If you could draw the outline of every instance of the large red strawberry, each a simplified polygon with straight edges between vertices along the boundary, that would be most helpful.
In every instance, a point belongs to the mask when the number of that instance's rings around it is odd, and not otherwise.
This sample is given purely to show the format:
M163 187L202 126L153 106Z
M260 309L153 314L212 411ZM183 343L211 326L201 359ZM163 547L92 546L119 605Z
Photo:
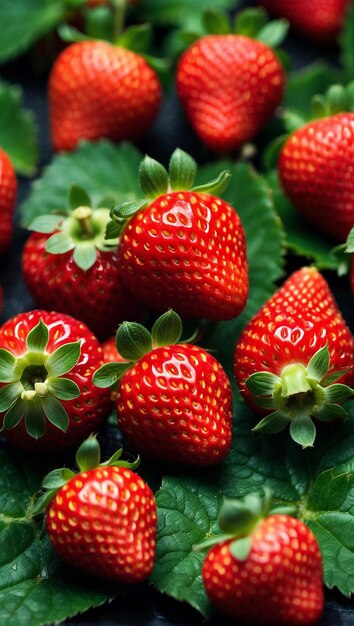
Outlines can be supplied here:
M263 506L257 494L251 494L242 501L225 500L220 513L219 524L223 534L205 541L204 547L214 546L209 550L203 565L202 577L208 595L213 604L222 612L237 622L255 625L310 626L317 624L323 610L324 602L322 563L321 553L315 537L311 530L300 520L283 514L268 515L269 505L267 501Z
M112 210L113 223L108 228L109 237L121 234L118 255L123 279L128 288L144 302L161 311L171 307L185 317L203 317L216 320L228 319L238 316L245 306L248 293L248 271L244 231L239 216L231 206L220 198L210 193L220 193L228 177L225 171L218 180L192 189L196 166L194 160L178 148L171 157L169 175L164 167L149 157L145 157L140 168L140 183L146 199L124 204Z
M161 316L155 323L151 335L142 325L127 322L121 325L117 333L117 345L120 355L127 359L128 363L108 363L95 373L94 384L105 387L119 381L117 400L118 423L123 433L137 451L157 459L197 465L207 465L219 462L227 455L231 442L232 420L232 397L230 383L222 367L210 354L200 347L186 343L177 343L181 335L181 320L172 310Z
M271 48L263 42L242 34L231 32L231 27L229 32L204 35L185 51L178 64L176 82L178 94L192 126L198 136L210 149L221 152L237 150L246 142L253 140L272 115L282 99L284 83L284 74L281 64Z
M120 460L122 450L117 451L108 461L100 464L100 447L94 436L86 440L77 451L76 460L79 470L77 474L66 468L50 472L41 483L48 491L35 503L34 514L46 507L46 526L52 546L58 556L72 566L90 574L117 582L134 583L146 579L150 574L154 563L156 536L156 505L152 491L142 479L132 471L138 464Z
M291 134L281 151L278 166L281 182L285 192L294 206L303 216L322 230L341 241L345 240L354 222L354 179L350 174L354 167L354 113L337 113L308 123Z
M27 286L39 307L69 314L85 322L99 338L105 338L115 332L120 322L124 320L141 319L143 313L142 306L126 288L122 280L122 270L118 261L117 240L108 241L104 239L107 224L110 220L108 208L92 208L90 200L83 190L74 185L70 192L70 209L63 215L39 216L28 227L38 232L33 233L26 242L22 255L22 269Z
M0 233L0 254L3 254L8 248L11 242L13 233L13 219L17 190L17 178L11 161L5 151L0 148L0 212L1 216Z
M268 433L278 432L289 425L292 438L304 447L313 445L316 432L312 417L324 422L345 416L345 410L338 404L352 395L353 390L344 383L352 384L354 377L354 340L339 310L326 281L314 267L304 267L291 275L283 285L250 321L244 329L237 342L234 358L235 375L242 394L246 401L258 411L269 413L254 429ZM331 384L338 380L339 384Z
M51 133L54 150L73 151L81 139L98 140L102 136L117 142L124 140L135 140L141 137L149 128L157 112L161 97L161 87L157 75L141 55L119 46L103 41L92 41L75 43L67 47L60 55L53 66L49 80L49 98Z
M88 328L81 322L67 315L38 310L20 314L8 320L0 329L0 420L5 437L18 447L31 450L53 450L70 447L78 444L90 433L98 428L111 411L110 392L100 389L93 385L92 377L94 372L103 362L102 350L98 341Z
M351 0L311 0L310 6L308 0L298 0L294 1L284 0L258 0L258 3L267 9L272 15L283 17L289 20L292 26L298 31L318 43L325 43L333 41L338 33L343 23L346 9Z

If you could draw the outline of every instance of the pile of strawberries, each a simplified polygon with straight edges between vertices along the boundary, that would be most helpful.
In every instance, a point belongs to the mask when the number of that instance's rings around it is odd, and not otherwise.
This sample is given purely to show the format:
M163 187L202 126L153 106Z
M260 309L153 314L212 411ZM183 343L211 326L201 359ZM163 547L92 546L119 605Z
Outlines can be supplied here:
M138 171L142 198L115 205L106 198L96 205L85 190L73 183L67 205L54 214L37 216L22 252L22 274L37 308L8 319L0 329L0 420L2 433L10 444L24 451L46 454L76 448L77 474L67 467L52 471L45 477L31 514L35 517L45 514L47 529L54 551L71 566L110 580L129 584L147 579L154 567L157 517L154 493L136 472L140 461L122 461L121 450L102 463L96 433L115 409L120 430L131 451L155 461L202 467L220 464L229 453L232 437L237 437L237 421L233 431L233 399L231 382L217 358L203 346L203 327L240 316L248 300L249 282L247 245L242 222L234 208L221 198L231 173L221 170L218 178L200 186L194 184L198 164L178 146L170 157L168 168L146 155ZM242 397L258 417L249 428L269 435L287 429L295 444L306 448L316 445L316 424L346 418L343 402L354 395L354 339L322 274L312 265L294 271L246 325L233 346L235 380ZM220 535L208 538L195 549L207 550L202 576L206 591L217 610L250 624L316 625L322 613L324 601L321 553L315 537L302 521L281 512L272 514L270 493L246 494L243 501L226 500L220 512ZM211 154L229 152L237 160L282 106L286 73L272 44L278 43L261 16L243 32L233 28L225 16L207 14L207 31L181 53L174 74L177 93L191 128ZM53 151L74 151L82 139L140 140L158 115L163 96L160 78L144 54L110 42L83 37L60 52L49 74L48 95ZM338 89L323 100L325 113L284 138L277 163L282 188L294 207L308 222L308 228L318 229L353 251L354 203L354 113L338 109ZM288 18L295 28L323 43L337 35L348 2L313 0L313 10L294 9L284 0L264 0L261 4L273 14ZM11 244L17 180L9 157L0 149L0 250L3 254ZM182 319L194 321L196 332L183 340Z

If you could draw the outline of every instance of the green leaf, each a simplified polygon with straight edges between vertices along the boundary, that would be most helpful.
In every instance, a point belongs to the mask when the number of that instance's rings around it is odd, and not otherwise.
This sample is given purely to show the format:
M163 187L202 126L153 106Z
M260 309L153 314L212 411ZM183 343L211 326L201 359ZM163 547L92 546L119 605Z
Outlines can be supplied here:
M72 184L72 185L69 191L69 206L71 210L73 210L78 207L82 206L87 207L91 207L91 201L90 197L84 188L76 184Z
M81 31L75 27L66 23L60 25L58 29L58 33L61 39L65 42L70 43L68 44L86 41L90 41L92 38L86 35Z
M341 62L346 74L349 79L352 79L354 75L354 8L351 3L349 3L346 17L343 20L343 28L339 38L340 50L341 50L340 57Z
M152 31L151 24L140 24L125 28L124 32L118 39L115 43L120 46L124 47L135 52L142 53L146 52L149 48L151 44L152 36Z
M16 362L16 358L14 357L12 353L5 349L0 348L0 382L5 383L9 382L13 382L16 378L14 372Z
M277 174L274 172L268 176L268 181L272 187L275 206L284 227L286 235L286 244L288 249L292 252L300 256L314 261L318 270L327 269L337 270L340 264L340 258L333 254L333 240L321 233L319 230L309 227L309 223L297 212L285 195L280 186Z
M93 380L94 385L101 388L105 388L110 387L120 380L125 371L131 366L131 363L117 363L113 362L111 363L107 363L102 366L94 373Z
M1 81L0 82L0 145L9 156L17 173L27 176L35 174L38 157L38 141L34 115L31 111L26 110L22 108L22 91L20 87ZM4 48L5 24L2 15L4 4L8 5L8 0L4 0L4 3L0 3L0 22L2 30L0 53L0 63Z
M230 171L223 171L214 179L201 185L194 186L192 190L199 193L207 193L211 194L222 195L229 183L230 177L231 176Z
M94 243L85 242L80 242L80 244L75 247L73 255L73 259L77 266L81 268L83 271L87 271L94 265L96 261L97 255L96 247Z
M0 4L0 20L2 31L0 57L0 64L18 55L27 49L31 44L50 31L63 19L65 12L65 8L64 3L53 0L3 0Z
M276 385L279 381L279 377L275 375L270 372L257 372L248 377L245 384L248 390L254 395L272 395L274 391Z
M101 458L100 444L97 440L96 436L90 436L81 444L76 453L75 459L77 465L81 471L86 471L94 468L99 466Z
M330 403L335 403L342 402L346 400L354 395L354 390L346 385L342 384L335 384L325 388L325 400Z
M275 212L270 188L263 178L256 174L248 164L234 164L222 161L217 164L202 166L198 169L197 178L198 182L210 179L222 168L228 168L232 174L228 187L221 196L233 206L240 216L246 235L250 285L248 302L244 311L238 318L214 325L212 333L208 339L208 346L215 350L215 356L222 364L229 376L230 380L234 381L233 370L233 356L235 343L238 336L248 321L260 308L275 290L275 281L279 279L282 274L283 234L278 217Z
M154 24L159 24L165 27L172 24L189 25L200 24L201 17L205 9L212 7L220 10L235 9L238 4L236 0L214 0L211 5L210 0L170 0L166 4L166 0L144 0L144 2L139 8L139 16Z
M216 34L223 35L231 33L231 27L230 20L225 12L219 11L212 8L208 8L203 15L203 25L204 29L207 34Z
M61 403L57 398L52 395L48 395L40 399L42 408L46 417L51 423L65 433L67 431L69 424L69 420L68 415L65 409Z
M111 211L111 216L118 221L124 221L128 218L134 215L147 205L148 201L145 199L142 200L125 202L114 207Z
M142 155L132 144L124 143L117 146L105 139L96 143L91 143L86 141L82 141L74 153L56 155L50 165L45 168L43 176L33 183L30 193L21 207L22 222L25 226L37 216L57 211L59 207L67 207L68 190L74 180L76 184L85 189L91 198L94 207L105 195L114 196L116 204L126 201L131 201L141 197L137 174Z
M57 489L64 485L70 479L75 476L75 473L67 468L60 468L51 471L46 475L41 484L42 488L50 490Z
M47 389L57 398L61 400L71 400L78 397L80 394L80 390L77 384L73 381L69 379L65 378L53 378L51 377L47 379Z
M263 434L275 434L280 432L286 428L289 425L290 419L286 414L284 414L280 411L276 411L264 417L253 429L254 432L260 432Z
M240 12L236 14L235 26L234 30L236 34L241 34L253 38L257 38L257 35L262 27L267 23L267 13L263 8L259 7L251 7Z
M0 412L7 411L15 400L20 397L22 390L23 392L23 385L19 382L13 382L8 384L7 384L0 388Z
M341 406L337 404L333 404L326 401L320 408L312 410L314 417L319 420L325 422L330 422L334 421L338 419L343 419L346 417L346 413L345 409Z
M321 382L321 386L324 387L332 384L338 380L344 375L348 373L348 369L343 369L341 370L336 370L332 372L330 372L323 378Z
M45 431L46 423L45 416L42 408L40 398L33 398L35 399L26 402L25 405L26 409L25 420L25 426L28 434L32 437L37 440L42 437Z
M244 537L231 542L229 547L231 553L234 557L240 561L245 561L247 558L251 549L252 541L250 537Z
M51 233L58 228L59 224L63 221L63 216L57 215L43 215L36 218L28 225L28 229L40 233Z
M116 341L119 354L124 358L130 361L136 361L152 350L152 338L150 332L145 327L140 324L132 322L123 322L117 330Z
M346 251L348 253L354 253L354 227L353 227L350 232L347 239L345 252Z
M169 178L171 189L174 191L182 189L190 189L194 183L197 167L195 160L190 155L178 148L172 154L169 165Z
M274 20L266 24L257 35L257 39L272 48L276 48L278 46L283 42L287 35L289 28L289 22L285 19L277 19L279 20Z
M24 402L19 397L9 408L4 417L3 422L2 430L7 430L13 428L18 425L25 415L26 411L26 407Z
M329 368L330 360L328 345L326 344L323 348L319 349L311 358L306 368L308 376L313 379L317 381L321 381L327 373Z
M44 323L41 318L38 323L29 333L26 339L26 346L29 351L38 352L43 352L46 348L48 343L49 335L48 327Z
M313 446L315 440L316 434L316 428L314 423L311 418L307 415L303 416L296 416L290 420L290 433L291 437L295 442L299 444L304 448Z
M314 95L323 93L334 83L338 81L338 71L321 61L317 61L298 71L291 73L287 79L284 98L284 108L296 109L307 115L311 115L311 100Z
M74 241L70 238L68 234L64 232L61 232L54 234L47 240L45 248L46 252L53 254L63 254L72 250L75 249L75 245Z
M168 186L168 173L164 166L154 159L146 155L142 161L139 170L139 180L141 189L148 198L154 198L162 194L167 192Z
M44 470L33 461L28 462L22 454L18 455L12 451L10 456L0 448L0 500L1 504L0 527L0 543L2 547L0 555L0 607L1 625L6 626L43 626L61 622L94 606L98 606L113 597L117 590L108 584L76 572L59 561L54 555L47 536L42 530L42 520L36 525L27 513L31 505L32 494L39 489Z
M71 370L77 363L80 357L81 349L81 342L79 341L66 344L61 346L51 354L45 362L45 366L50 377L62 376Z
M154 347L158 347L176 344L180 340L182 333L182 324L180 316L172 310L169 310L157 319L152 328L151 337L152 335L152 343Z

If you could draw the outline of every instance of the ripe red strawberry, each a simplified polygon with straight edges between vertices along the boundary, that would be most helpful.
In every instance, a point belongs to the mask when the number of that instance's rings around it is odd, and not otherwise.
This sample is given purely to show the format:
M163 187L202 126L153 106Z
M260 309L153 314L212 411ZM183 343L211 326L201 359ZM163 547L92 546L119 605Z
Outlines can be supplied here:
M264 7L273 15L283 17L289 20L292 26L298 31L318 43L325 43L333 41L338 33L343 23L346 9L351 0L311 0L311 6L309 6L308 0L298 0L291 2L288 0L258 0L258 4Z
M341 241L345 240L354 222L354 178L347 175L354 166L354 113L339 113L309 123L292 133L281 150L278 166L282 187L294 206L303 216L322 230Z
M49 101L52 143L54 150L73 151L81 139L97 140L103 136L116 142L138 139L147 131L157 112L161 97L161 86L155 71L151 68L141 55L119 46L115 46L108 42L91 40L73 44L67 47L60 55L53 66L49 80Z
M17 192L17 178L11 161L5 151L0 148L0 211L1 215L0 238L0 254L3 254L8 248L12 240L13 230L13 217Z
M43 481L43 487L48 486L48 492L39 499L35 509L36 514L47 505L46 526L52 546L57 555L69 564L85 572L117 582L134 583L146 579L150 574L154 563L156 536L156 505L152 491L142 479L132 471L139 464L119 461L122 450L117 451L107 462L100 464L100 447L95 437L90 437L80 447L76 456L79 473L75 474L66 468L52 471Z
M152 330L152 336L141 324L123 323L117 331L118 352L130 362L105 364L95 375L94 383L106 387L120 379L117 398L118 424L123 434L139 452L160 459L202 466L217 463L227 455L231 441L232 419L232 397L230 383L222 367L208 352L197 346L186 343L177 344L181 334L181 320L173 311L169 311L157 320Z
M261 42L242 35L228 34L224 35L205 35L194 44L181 56L177 71L177 92L191 124L199 138L211 149L217 151L237 150L246 142L254 139L262 128L271 117L282 99L284 82L284 73L281 65L271 48Z
M103 362L102 350L96 338L84 324L67 315L38 310L20 314L8 320L0 329L0 421L6 438L20 448L32 450L54 450L74 446L81 442L84 437L97 429L109 414L111 409L110 395L109 391L97 389L93 384L92 378L94 372Z
M277 514L267 516L266 511L255 510L260 500L253 494L241 501L226 500L221 510L220 527L226 533L219 538L219 543L210 549L203 564L202 577L208 595L213 604L223 613L229 616L235 621L254 625L259 624L291 626L309 626L317 624L323 610L324 600L321 553L314 534L303 522L287 515ZM250 513L246 525L244 521L245 513Z
M109 221L109 209L103 208L91 209L89 197L75 186L71 193L73 211L67 211L64 216L57 215L41 216L33 221L29 228L39 231L30 236L24 247L22 257L22 268L25 281L38 307L69 314L87 324L97 337L104 338L115 332L120 322L126 319L142 319L142 306L132 294L128 292L122 280L122 271L118 261L117 240L108 241L104 239L106 226ZM81 201L85 204L74 207L74 197L76 193L77 203Z
M194 180L196 166L193 160L179 149L171 156L169 176L161 165L148 157L143 160L140 171L141 186L148 199L127 203L113 210L112 215L117 224L107 231L115 236L121 234L118 252L118 259L126 286L144 302L158 310L165 310L170 306L185 317L203 317L216 320L228 319L238 316L245 306L248 293L248 272L244 231L239 216L231 206L218 197L207 192L220 192L229 174L223 172L217 181L188 191Z
M346 416L344 409L336 403L344 400L354 392L343 383L352 384L354 376L354 340L340 312L325 280L314 267L305 267L293 273L283 285L250 321L244 329L237 342L234 359L235 375L244 399L256 410L268 414L254 429L269 433L278 432L289 425L292 438L304 447L313 444L316 432L311 416L323 421L329 421ZM337 380L342 384L331 384Z

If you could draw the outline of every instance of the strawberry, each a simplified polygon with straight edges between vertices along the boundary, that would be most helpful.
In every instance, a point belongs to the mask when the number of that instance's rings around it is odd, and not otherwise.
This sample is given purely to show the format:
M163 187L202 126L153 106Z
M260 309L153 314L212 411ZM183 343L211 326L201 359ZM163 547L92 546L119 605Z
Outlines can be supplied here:
M108 363L111 362L125 362L126 360L119 353L117 349L116 342L116 338L117 337L113 336L108 339L102 343L103 356L104 362Z
M336 402L341 402L352 395L353 390L344 383L352 384L354 375L354 340L339 310L327 283L314 267L304 267L291 275L283 285L248 323L238 339L234 357L235 376L244 399L256 410L268 414L254 429L267 433L278 432L290 424L290 436L304 447L313 445L316 432L311 416L323 422L345 417L345 410ZM340 383L332 384L337 379Z
M89 198L81 188L73 186L70 193L70 209L63 215L39 216L28 227L38 232L33 233L26 242L22 255L22 267L24 279L38 307L69 314L87 324L98 338L104 338L116 331L119 323L125 319L141 319L142 307L132 294L128 292L122 280L122 272L118 261L117 240L108 241L104 239L106 226L109 221L109 208L93 209Z
M194 130L203 143L212 150L220 152L237 150L246 142L253 140L271 117L282 99L284 83L284 74L281 64L270 47L264 43L245 35L230 33L224 34L208 34L203 36L188 48L181 57L177 69L176 83L178 95Z
M116 142L138 139L148 130L157 112L161 97L161 87L157 75L141 55L119 46L103 41L90 40L72 44L61 53L54 64L49 79L49 102L52 143L54 150L73 151L81 139L97 140L103 136Z
M118 424L123 434L136 450L154 458L202 466L217 463L227 455L231 441L232 419L232 397L230 383L222 367L208 352L197 346L178 342L181 335L181 321L177 314L170 310L155 321L151 335L142 325L125 322L117 330L117 345L119 353L130 362L108 363L95 372L94 383L99 386L106 387L119 381L117 404Z
M70 565L83 571L115 582L134 583L146 579L151 572L154 562L156 537L156 505L152 491L142 479L132 471L140 462L130 463L120 460L122 450L117 451L106 463L100 463L100 446L93 435L81 445L76 455L76 461L79 468L78 475L66 468L49 472L41 485L48 490L36 503L34 510L36 514L46 507L46 526L52 546L57 555Z
M4 434L9 441L21 448L31 450L54 450L74 446L81 442L84 437L100 426L105 417L109 415L111 408L109 391L99 390L93 385L92 378L94 372L103 362L101 347L96 338L84 324L67 315L38 310L20 314L8 320L0 329L0 420Z
M207 594L214 605L223 613L229 616L238 623L278 625L289 626L309 626L317 624L324 607L322 560L320 549L312 531L300 520L285 514L268 515L270 503L266 501L264 505L256 494L251 494L242 501L234 500L225 500L220 513L219 523L223 534L206 540L198 549L213 545L206 556L202 570L202 577Z
M266 8L271 14L283 17L289 20L291 24L296 30L317 43L324 43L333 42L343 23L346 9L349 5L351 0L311 0L311 8L307 0L298 0L291 2L288 0L258 0L258 4Z
M216 320L233 318L240 314L246 303L248 292L248 272L244 231L239 216L231 206L217 196L210 195L209 191L219 192L223 189L229 174L223 171L218 180L188 191L193 183L196 166L194 160L178 148L171 157L169 175L163 166L146 156L140 168L140 186L148 198L124 204L112 210L113 223L108 226L108 236L120 236L118 259L126 286L144 302L160 311L170 307L185 317L203 317Z
M354 180L348 174L354 166L354 113L339 113L308 123L291 134L281 150L278 166L279 174L284 191L296 209L308 220L322 230L341 241L345 240L354 222Z
M0 208L1 216L0 239L0 254L6 252L12 240L13 230L13 217L17 192L17 178L11 161L5 151L0 148Z

